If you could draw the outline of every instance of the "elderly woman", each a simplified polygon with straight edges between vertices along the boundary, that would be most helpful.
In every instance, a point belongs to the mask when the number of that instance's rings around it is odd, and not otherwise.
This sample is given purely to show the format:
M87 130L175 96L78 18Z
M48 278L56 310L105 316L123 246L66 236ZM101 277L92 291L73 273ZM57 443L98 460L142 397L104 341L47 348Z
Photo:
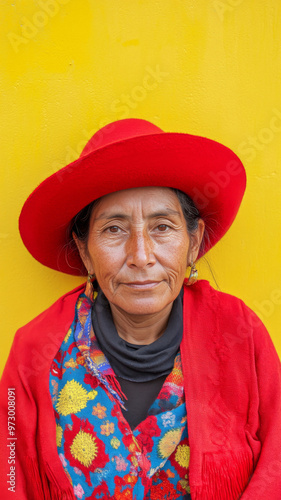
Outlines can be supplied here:
M69 292L36 318L17 332L1 382L1 409L2 445L1 450L2 498L33 499L165 500L180 499L205 500L277 500L281 498L281 371L280 362L270 337L260 320L240 299L213 289L206 280L197 280L196 261L224 235L234 220L244 194L246 178L243 166L233 151L214 141L186 134L166 133L145 120L127 119L110 124L95 134L86 146L79 159L45 180L26 201L20 216L20 231L24 243L32 255L46 266L69 274L88 275L87 283ZM189 278L184 277L189 266Z

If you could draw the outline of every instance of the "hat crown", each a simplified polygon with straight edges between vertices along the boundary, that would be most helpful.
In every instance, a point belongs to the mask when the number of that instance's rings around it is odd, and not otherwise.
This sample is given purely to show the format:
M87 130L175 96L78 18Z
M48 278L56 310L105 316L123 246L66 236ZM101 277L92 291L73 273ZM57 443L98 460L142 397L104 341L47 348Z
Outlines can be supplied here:
M104 147L115 142L118 142L139 136L142 136L163 133L165 132L155 125L148 121L143 119L130 118L124 119L113 122L106 125L97 131L87 143L80 155L81 158L96 150Z

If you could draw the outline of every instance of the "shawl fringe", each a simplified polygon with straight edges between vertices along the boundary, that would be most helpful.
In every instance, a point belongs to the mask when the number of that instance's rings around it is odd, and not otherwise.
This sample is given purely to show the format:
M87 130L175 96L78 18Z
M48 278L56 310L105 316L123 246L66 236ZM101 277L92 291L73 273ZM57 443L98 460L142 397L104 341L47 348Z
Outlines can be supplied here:
M192 500L239 500L241 497L250 479L253 472L253 463L248 452L241 452L237 454L231 453L229 457L222 453L222 457L217 460L214 460L214 454L205 454L203 459L202 476L202 486L190 486L190 489Z
M63 490L60 483L58 483L56 478L54 474L53 473L51 468L47 462L45 462L46 474L49 475L50 500L76 500L76 497L74 495L73 486L72 486L69 481L69 486Z
M33 500L38 500L44 498L48 500L50 497L48 493L48 486L46 476L42 481L42 477L40 473L38 458L32 458L29 456L25 456L26 466L26 475L28 479L27 486L27 493L32 495L30 498ZM47 492L47 497L46 495Z
M27 456L26 459L26 472L30 486L30 492L28 486L27 489L28 496L32 491L32 497L27 497L31 500L75 500L73 489L70 483L66 489L62 489L61 485L59 485L48 463L44 464L43 474L40 470L38 463L38 459Z

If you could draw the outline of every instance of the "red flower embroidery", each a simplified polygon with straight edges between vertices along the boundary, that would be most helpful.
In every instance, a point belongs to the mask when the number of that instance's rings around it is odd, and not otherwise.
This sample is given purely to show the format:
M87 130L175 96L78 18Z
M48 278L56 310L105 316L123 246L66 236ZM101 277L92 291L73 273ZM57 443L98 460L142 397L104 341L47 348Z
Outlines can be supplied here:
M95 389L99 384L99 383L98 379L91 374L87 373L86 373L84 377L84 383L85 383L90 385L92 389Z
M152 451L153 447L153 441L152 437L156 436L160 436L161 432L160 428L157 424L157 418L154 416L148 416L145 421L143 421L139 424L137 429L141 432L140 433L137 437L137 440L140 444L143 451L149 453Z
M160 390L159 399L169 400L171 395L171 394L168 388L165 388L163 385L161 392Z
M86 498L86 500L114 500L114 497L110 496L109 490L107 485L105 481L103 480L100 485L95 488L92 493L91 496Z
M137 436L137 439L139 443L140 443L143 451L144 452L150 453L152 451L153 447L153 441L151 437L149 435L145 434L141 434Z
M137 477L134 477L130 475L125 475L123 478L119 477L115 477L114 479L115 483L114 498L116 500L133 500L133 490L134 486L137 481Z
M68 427L65 428L64 435L65 441L64 446L65 456L72 467L76 467L84 473L88 485L92 486L90 478L90 471L93 472L98 468L103 468L109 460L108 456L105 452L105 444L98 438L93 426L89 423L88 419L84 420L79 419L75 414L71 416L73 424L72 430Z
M142 435L143 434L153 437L154 436L160 436L161 432L160 428L157 424L157 418L153 415L148 417L143 421L139 424L138 429Z
M176 500L180 495L175 489L173 485L169 480L167 475L165 471L161 471L155 474L153 478L153 483L151 487L150 494L150 500L159 500L165 497L165 500ZM156 482L157 480L157 484L155 484Z

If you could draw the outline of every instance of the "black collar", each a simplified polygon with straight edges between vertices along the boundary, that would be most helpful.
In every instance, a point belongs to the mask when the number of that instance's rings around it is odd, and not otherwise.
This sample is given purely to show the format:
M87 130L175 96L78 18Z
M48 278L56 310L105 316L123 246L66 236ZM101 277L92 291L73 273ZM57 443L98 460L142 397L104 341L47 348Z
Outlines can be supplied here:
M183 288L175 300L172 308L167 327L162 336L152 343L148 345L137 345L129 343L119 337L113 320L109 303L103 292L99 289L97 297L92 307L92 319L93 329L101 349L108 360L116 375L130 381L143 382L149 381L164 375L168 375L173 368L174 363L174 359L179 349L183 333L183 315L182 311L183 303Z

